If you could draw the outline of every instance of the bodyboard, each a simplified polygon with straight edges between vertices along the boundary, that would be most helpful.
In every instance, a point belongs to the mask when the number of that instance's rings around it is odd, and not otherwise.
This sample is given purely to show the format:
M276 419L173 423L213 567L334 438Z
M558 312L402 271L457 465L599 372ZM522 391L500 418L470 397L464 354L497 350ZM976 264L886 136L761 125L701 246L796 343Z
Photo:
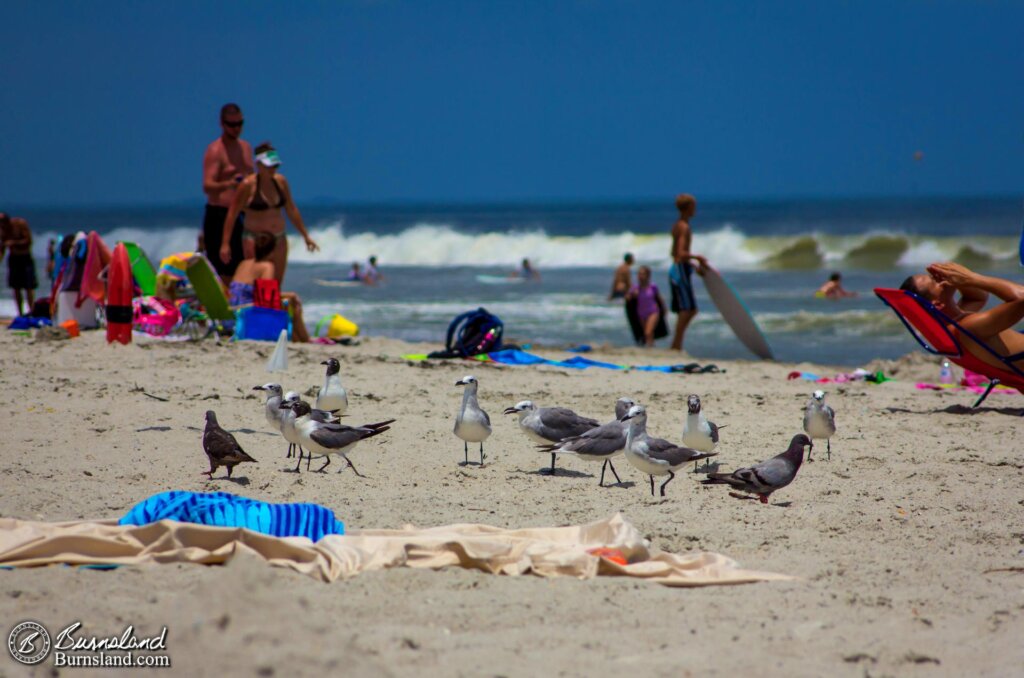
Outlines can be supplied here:
M139 245L133 242L123 242L129 258L132 274L136 283L139 287L143 296L151 296L155 295L156 289L156 271L148 257Z
M209 261L202 255L197 255L188 261L186 273L199 301L205 309L207 314L211 319L219 321L227 321L234 320L234 315L230 307L218 277Z
M725 321L744 345L761 359L774 360L773 353L759 327L742 300L717 270L709 266L703 275L703 281L710 297Z
M361 286L365 284L358 280L338 279L318 279L314 279L314 283L322 286L333 287L354 287Z
M483 284L499 285L510 284L517 284L525 282L525 279L521 277L512 277L492 275L481 274L476 276L476 280Z

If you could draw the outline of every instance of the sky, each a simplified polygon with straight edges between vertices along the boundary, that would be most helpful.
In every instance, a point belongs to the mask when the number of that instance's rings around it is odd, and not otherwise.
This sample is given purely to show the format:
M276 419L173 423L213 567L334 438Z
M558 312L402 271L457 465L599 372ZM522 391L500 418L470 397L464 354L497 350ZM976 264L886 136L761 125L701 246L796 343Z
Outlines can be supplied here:
M219 107L230 100L241 104L246 121L243 137L255 144L268 139L277 147L297 201L380 202L494 202L647 200L689 192L704 198L776 199L867 196L1018 195L1024 186L1024 3L988 1L649 2L642 0L429 0L358 0L327 2L52 2L43 0L0 5L4 37L0 60L0 205L71 205L200 203L203 149L219 134Z

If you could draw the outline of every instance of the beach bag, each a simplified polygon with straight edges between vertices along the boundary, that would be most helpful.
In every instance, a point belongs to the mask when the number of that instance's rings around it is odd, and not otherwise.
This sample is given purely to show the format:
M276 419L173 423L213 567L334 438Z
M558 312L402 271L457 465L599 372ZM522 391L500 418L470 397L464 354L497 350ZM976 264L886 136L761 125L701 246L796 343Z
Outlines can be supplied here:
M282 304L279 282L273 279L259 279L254 282L254 289L253 302L255 306L276 310L282 310Z
M468 357L501 350L502 346L503 324L502 320L482 307L458 316L450 323L446 338L446 351L433 353L430 357Z

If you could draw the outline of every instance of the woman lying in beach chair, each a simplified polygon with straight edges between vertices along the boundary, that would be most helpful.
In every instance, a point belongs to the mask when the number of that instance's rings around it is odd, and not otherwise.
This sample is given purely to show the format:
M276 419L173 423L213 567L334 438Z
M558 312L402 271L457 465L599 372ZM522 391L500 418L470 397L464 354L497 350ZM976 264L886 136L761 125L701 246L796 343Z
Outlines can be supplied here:
M927 273L908 277L898 290L877 288L875 294L894 310L921 345L931 353L945 356L962 367L986 376L991 380L987 389L973 406L978 406L998 383L1002 383L1024 392L1024 335L1012 329L1024 316L1024 286L1000 279L975 273L958 264L946 263L929 265ZM981 310L991 293L1004 302L988 310Z

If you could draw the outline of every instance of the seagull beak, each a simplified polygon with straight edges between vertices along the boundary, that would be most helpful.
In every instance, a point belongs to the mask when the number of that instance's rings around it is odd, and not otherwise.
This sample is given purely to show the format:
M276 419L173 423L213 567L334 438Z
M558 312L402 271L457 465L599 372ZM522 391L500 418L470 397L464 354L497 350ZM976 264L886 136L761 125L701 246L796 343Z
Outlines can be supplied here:
M266 390L263 386L257 386L252 389L253 390L257 390L261 391Z
M328 361L323 361L319 364L323 365L327 365L329 364Z
M455 383L456 386L461 385L465 385L466 382L464 380L460 380L456 382Z
M514 414L518 412L519 410L515 407L509 407L505 409L503 413L507 415L510 414Z

